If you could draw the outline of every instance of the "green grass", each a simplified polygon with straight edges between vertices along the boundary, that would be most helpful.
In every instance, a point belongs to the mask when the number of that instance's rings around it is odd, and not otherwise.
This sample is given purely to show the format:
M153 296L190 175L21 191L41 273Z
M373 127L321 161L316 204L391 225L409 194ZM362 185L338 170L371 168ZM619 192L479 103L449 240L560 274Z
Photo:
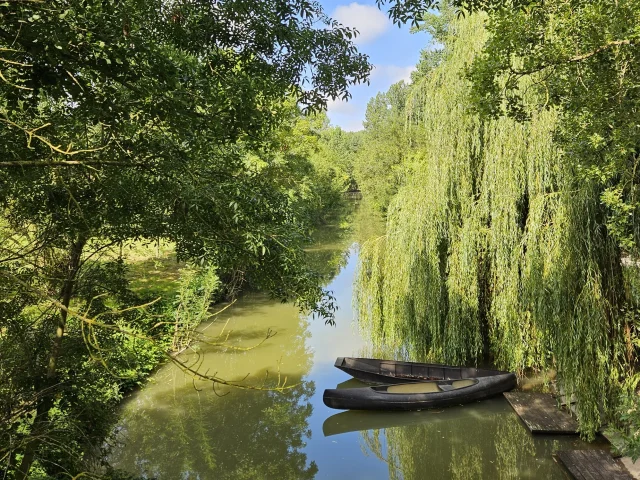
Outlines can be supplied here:
M123 257L129 268L128 276L131 283L131 288L135 293L161 296L165 299L175 296L178 289L181 270L185 267L184 263L177 262L174 245L169 243L160 242L160 245L153 243L134 242L122 248Z

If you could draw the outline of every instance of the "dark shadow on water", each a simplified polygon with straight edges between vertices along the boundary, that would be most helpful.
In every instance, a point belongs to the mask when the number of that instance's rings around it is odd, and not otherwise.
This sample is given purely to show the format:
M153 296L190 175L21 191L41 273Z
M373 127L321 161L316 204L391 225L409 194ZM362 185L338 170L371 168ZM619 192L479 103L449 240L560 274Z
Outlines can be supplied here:
M263 313L267 309L275 303L278 303L278 300L272 298L266 294L251 292L252 293L241 294L230 309L223 311L218 317L214 317L216 322L225 321L231 316L238 317ZM221 310L229 305L228 303L224 303L213 306L212 310L215 311ZM210 322L204 322L205 325Z
M256 345L262 340L266 338L269 332L269 328L265 325L264 327L251 329L244 329L241 331L230 329L219 336L206 331L198 337L202 339L198 346L199 350L208 351L212 349L224 349L228 347L232 347L240 341L253 340ZM271 330L272 338L279 333L284 333L284 328L277 330ZM228 348L228 353L234 353L233 348ZM223 346L217 344L225 342Z
M342 412L331 416L324 421L323 426L323 433L326 437L351 432L383 429L401 426L413 426L431 422L437 422L441 421L438 417L442 412L442 410L432 410L411 412L379 412L355 411Z

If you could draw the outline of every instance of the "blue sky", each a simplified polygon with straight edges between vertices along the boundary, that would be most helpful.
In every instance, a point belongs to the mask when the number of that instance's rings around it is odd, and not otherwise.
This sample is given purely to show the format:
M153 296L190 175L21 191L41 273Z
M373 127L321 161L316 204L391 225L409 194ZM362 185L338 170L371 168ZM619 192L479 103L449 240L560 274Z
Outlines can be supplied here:
M358 28L360 35L355 41L360 51L370 56L370 61L375 67L370 78L370 85L359 85L351 88L352 98L349 102L334 101L329 104L328 115L331 123L349 131L361 130L368 100L379 92L387 90L390 85L402 79L407 81L419 58L421 49L428 45L430 38L426 33L411 34L409 26L405 25L399 28L389 20L386 12L381 12L375 5L375 0L358 0L357 2L341 0L320 0L326 13L346 26Z

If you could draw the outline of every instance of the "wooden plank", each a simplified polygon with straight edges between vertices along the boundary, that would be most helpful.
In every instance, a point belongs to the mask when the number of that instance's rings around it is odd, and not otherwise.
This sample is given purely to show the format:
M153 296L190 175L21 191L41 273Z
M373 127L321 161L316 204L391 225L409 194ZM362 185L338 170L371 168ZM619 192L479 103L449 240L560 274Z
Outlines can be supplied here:
M626 468L617 460L612 457L609 451L592 449L588 450L569 450L556 452L555 456L576 480L634 480Z
M619 453L612 451L611 453L613 457L619 459L635 480L640 480L640 460L633 462L631 458L626 456L623 456ZM622 440L618 434L612 433L608 431L599 431L598 433L604 436L613 446L621 444Z
M606 430L602 426L597 433L602 436L613 446L619 445L622 440L618 434ZM614 449L612 449L611 453L614 458L619 458L621 455L614 453Z
M571 417L568 413L558 409L555 399L549 394L530 392L507 392L503 394L524 423L532 433L561 434L574 434L578 433L578 425L575 419Z
M640 459L633 463L632 458L624 456L626 457L621 457L619 461L624 465L631 475L635 480L640 480Z

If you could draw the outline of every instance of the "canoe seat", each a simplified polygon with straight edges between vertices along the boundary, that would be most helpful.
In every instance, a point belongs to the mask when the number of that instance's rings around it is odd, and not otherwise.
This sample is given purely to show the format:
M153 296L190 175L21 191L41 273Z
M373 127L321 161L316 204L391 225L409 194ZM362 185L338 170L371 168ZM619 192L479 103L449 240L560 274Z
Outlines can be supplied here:
M453 382L452 383L453 388L456 389L465 387L473 385L476 383L473 379L464 379L460 380L457 380Z
M387 388L387 393L409 394L416 393L435 393L441 391L437 383L435 382L421 382L419 383L408 384L392 385Z

